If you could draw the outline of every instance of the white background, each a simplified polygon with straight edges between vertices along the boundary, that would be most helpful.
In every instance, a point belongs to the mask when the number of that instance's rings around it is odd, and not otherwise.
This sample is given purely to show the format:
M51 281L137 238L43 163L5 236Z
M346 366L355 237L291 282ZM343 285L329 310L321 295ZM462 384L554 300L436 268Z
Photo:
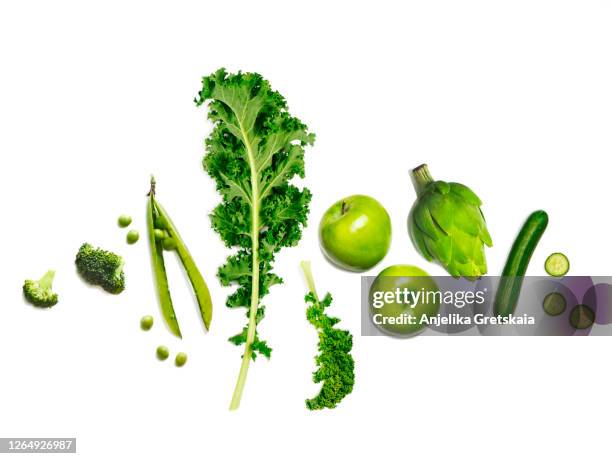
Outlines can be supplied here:
M491 274L499 273L516 232L529 212L542 207L550 214L550 225L530 265L529 274L542 275L545 256L560 249L571 258L573 275L610 275L610 156L612 145L612 3L604 1L530 1L314 2L144 2L3 2L0 10L0 194L3 208L0 325L0 436L76 436L82 457L353 457L371 455L378 457L608 457L612 340L604 338L421 338L405 340L359 337L359 275L339 271L327 263L318 250L317 225L324 210L336 200L354 193L371 194L383 203L393 219L393 245L387 258L369 274L395 263L415 264L436 275L444 271L418 257L408 238L404 221L415 197L408 175L411 168L427 161L434 177L466 183L481 196L495 246L487 252ZM227 411L242 351L225 341L246 322L241 313L223 307L229 289L220 288L214 274L229 252L210 228L207 215L220 199L202 168L203 140L210 130L205 111L192 104L202 76L220 68L260 72L288 99L290 110L318 134L315 146L308 151L306 184L313 192L311 219L300 246L280 253L275 270L286 280L265 299L269 312L259 331L274 349L272 359L252 364L240 412ZM172 291L185 339L176 341L163 327L154 295L146 242L129 247L115 221L120 213L131 213L143 237L148 174L157 175L159 199L171 213L211 287L216 312L210 334L205 334L179 266L170 259ZM355 335L357 379L354 392L334 411L307 412L303 400L317 392L310 379L317 338L304 316L304 285L297 263L311 258L319 291L333 291L335 312ZM127 258L128 289L116 298L84 285L74 273L73 256L84 240L115 250ZM38 310L23 303L20 290L23 279L40 275L55 267L61 302L51 310ZM189 353L189 362L182 370L154 359L158 344ZM155 315L157 325L147 334L138 329L139 318L146 313Z

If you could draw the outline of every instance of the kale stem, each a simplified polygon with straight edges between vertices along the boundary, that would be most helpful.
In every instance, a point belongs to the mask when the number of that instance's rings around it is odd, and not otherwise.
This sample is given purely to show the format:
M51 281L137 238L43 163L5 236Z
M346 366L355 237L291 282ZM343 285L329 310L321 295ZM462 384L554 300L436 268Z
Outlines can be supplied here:
M315 298L318 303L319 300L318 295L317 295L313 277L311 269L311 261L301 261L301 267L307 283L308 288Z
M259 203L260 199L259 178L254 152L253 151L246 132L240 123L241 132L246 149L251 173L252 200L251 211L252 261L251 300L249 312L249 319L247 335L244 352L238 378L230 405L230 410L235 410L239 408L242 395L248 372L250 362L252 358L252 345L255 339L257 326L256 319L259 302L259 234L260 228Z

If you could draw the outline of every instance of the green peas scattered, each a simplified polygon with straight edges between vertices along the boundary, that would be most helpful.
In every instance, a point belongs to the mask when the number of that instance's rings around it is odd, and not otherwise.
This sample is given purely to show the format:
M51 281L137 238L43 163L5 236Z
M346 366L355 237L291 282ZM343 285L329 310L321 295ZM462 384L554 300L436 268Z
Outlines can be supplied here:
M570 325L577 329L584 329L588 328L592 326L595 320L595 313L588 305L580 304L573 308L570 314Z
M154 232L154 236L156 241L159 241L164 239L167 237L167 233L164 230L160 229L155 229Z
M163 361L167 359L169 356L169 351L167 347L162 345L159 345L156 350L156 354L158 359Z
M183 352L180 352L176 355L175 360L175 364L177 367L181 367L184 366L187 361L187 354Z
M545 312L549 315L554 316L561 314L565 311L567 304L565 297L561 293L555 292L550 292L544 299L543 304L543 308Z
M149 315L147 315L142 317L140 322L140 326L142 330L147 331L151 329L153 325L154 321L153 317Z
M132 217L124 214L124 215L119 216L118 221L118 223L119 227L123 228L127 227L131 224L132 220Z
M162 246L165 250L170 251L175 250L177 246L177 243L175 239L171 237L166 237L162 242Z
M136 243L139 239L139 232L135 230L130 230L127 234L127 235L126 239L128 244L132 244Z

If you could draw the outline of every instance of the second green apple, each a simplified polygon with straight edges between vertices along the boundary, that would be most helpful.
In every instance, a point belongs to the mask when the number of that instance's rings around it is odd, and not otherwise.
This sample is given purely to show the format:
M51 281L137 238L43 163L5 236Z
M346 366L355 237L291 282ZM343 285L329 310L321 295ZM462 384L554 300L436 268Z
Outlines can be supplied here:
M391 241L391 220L385 208L374 198L364 195L353 195L338 201L329 208L322 217L319 228L319 237L322 250L328 259L340 267L352 271L364 271L370 269L382 260L388 252Z

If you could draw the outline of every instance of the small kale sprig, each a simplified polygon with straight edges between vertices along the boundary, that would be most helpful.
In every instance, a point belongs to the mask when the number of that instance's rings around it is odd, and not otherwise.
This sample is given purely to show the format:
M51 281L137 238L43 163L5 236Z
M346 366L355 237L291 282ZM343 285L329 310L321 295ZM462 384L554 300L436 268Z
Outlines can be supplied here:
M281 248L296 245L301 237L303 227L306 223L311 195L307 188L300 189L288 182L295 176L304 177L304 148L314 142L314 136L300 120L289 115L284 98L270 87L270 83L255 73L228 74L223 68L211 75L203 78L203 84L195 103L199 106L208 101L208 117L215 126L206 141L205 169L215 181L217 189L224 199L211 214L212 225L228 247L238 249L217 272L223 285L238 285L237 290L227 298L226 305L230 308L247 308L248 323L240 333L230 338L231 343L245 346L240 371L230 406L234 410L239 406L250 362L259 354L270 358L271 349L265 340L261 340L256 328L264 316L264 307L260 302L271 286L282 282L281 278L271 271L275 255Z
M305 302L309 304L306 314L308 321L317 329L319 340L318 347L319 353L315 359L318 368L313 374L313 382L318 383L323 382L319 393L313 398L306 400L306 407L311 410L317 410L325 408L335 408L345 396L352 392L355 380L354 367L354 360L350 353L353 345L353 337L349 331L335 328L340 319L326 315L325 309L331 305L333 299L328 292L321 301L317 295L309 262L302 262L301 266L308 284L309 292L305 297Z

